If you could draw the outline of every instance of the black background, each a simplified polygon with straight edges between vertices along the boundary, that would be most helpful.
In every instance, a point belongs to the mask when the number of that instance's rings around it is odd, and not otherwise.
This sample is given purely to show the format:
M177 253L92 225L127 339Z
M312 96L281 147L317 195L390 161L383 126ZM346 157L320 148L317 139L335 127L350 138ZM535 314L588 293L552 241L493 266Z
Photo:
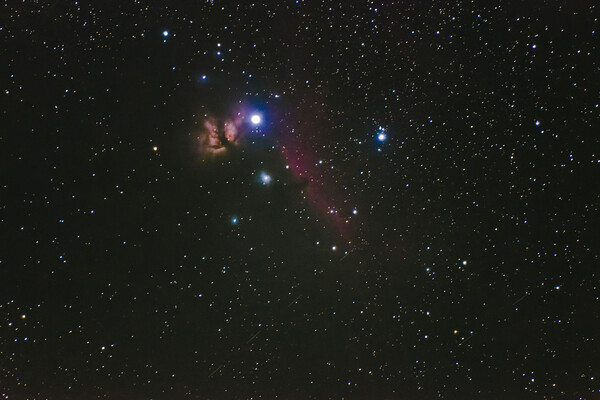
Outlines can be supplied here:
M0 146L0 396L11 399L307 399L472 399L599 398L598 168L600 164L598 141L598 8L591 2L255 1L126 2L4 2L1 20L2 77ZM243 116L259 109L265 120L257 133L244 124L245 139L216 156L200 148L198 139L206 117L229 118L241 109ZM273 178L267 186L258 178L263 171ZM377 141L381 126L388 139Z

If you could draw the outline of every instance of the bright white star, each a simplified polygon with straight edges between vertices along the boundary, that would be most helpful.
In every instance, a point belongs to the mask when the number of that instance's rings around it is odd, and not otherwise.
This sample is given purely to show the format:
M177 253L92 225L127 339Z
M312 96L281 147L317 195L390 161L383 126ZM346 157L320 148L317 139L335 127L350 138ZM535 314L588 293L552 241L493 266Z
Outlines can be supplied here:
M266 173L262 172L260 178L263 185L268 185L271 181L272 180L271 176Z
M251 122L255 125L257 125L261 123L261 116L257 114L255 114L251 116Z

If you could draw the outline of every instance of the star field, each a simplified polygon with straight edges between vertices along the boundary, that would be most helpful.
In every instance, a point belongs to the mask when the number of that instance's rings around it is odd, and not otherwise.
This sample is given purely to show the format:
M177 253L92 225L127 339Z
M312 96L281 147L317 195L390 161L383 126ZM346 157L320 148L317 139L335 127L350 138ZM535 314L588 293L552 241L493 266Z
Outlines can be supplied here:
M0 32L4 60L0 133L0 399L600 399L599 167L600 83L598 7L592 2L311 1L307 0L160 2L127 1L5 2Z

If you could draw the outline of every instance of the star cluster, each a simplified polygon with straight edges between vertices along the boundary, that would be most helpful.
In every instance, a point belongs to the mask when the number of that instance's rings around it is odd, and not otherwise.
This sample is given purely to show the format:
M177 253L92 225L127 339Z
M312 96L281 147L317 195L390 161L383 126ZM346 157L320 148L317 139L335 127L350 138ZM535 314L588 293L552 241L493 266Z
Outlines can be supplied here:
M598 232L600 145L598 7L590 2L511 2L301 1L125 2L6 2L1 30L4 57L0 141L0 399L531 399L592 399L600 397L600 302Z

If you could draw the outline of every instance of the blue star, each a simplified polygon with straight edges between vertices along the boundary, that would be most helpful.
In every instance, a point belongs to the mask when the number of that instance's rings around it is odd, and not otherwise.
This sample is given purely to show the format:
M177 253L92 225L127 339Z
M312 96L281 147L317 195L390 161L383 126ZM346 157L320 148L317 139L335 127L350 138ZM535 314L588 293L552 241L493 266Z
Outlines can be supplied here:
M380 126L378 129L378 132L376 137L378 141L383 143L383 142L387 140L387 138L386 129Z
M271 176L264 172L262 172L260 176L261 181L263 185L267 185L272 182L270 181L272 180Z

